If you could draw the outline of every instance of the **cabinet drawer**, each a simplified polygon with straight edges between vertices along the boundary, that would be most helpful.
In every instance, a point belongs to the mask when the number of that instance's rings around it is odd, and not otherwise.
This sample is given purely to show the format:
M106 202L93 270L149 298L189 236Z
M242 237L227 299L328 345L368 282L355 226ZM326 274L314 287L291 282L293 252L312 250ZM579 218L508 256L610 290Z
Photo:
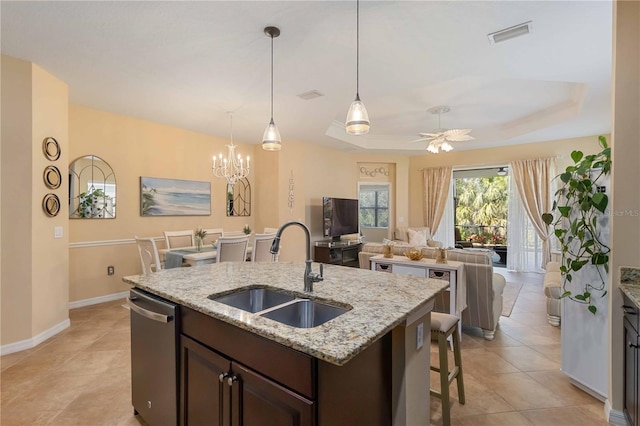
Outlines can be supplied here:
M312 399L315 398L315 386L313 377L314 365L314 359L310 356L277 343L183 306L182 311L182 333L230 358L250 367L256 371L289 388Z
M444 280L445 281L450 282L450 276L451 272L449 271L445 271L429 269L429 278Z
M391 273L392 271L392 266L388 264L384 264L376 263L375 266L375 271Z
M392 265L392 272L398 274L412 276L417 277L426 278L426 274L427 270L422 267L416 267L401 265Z

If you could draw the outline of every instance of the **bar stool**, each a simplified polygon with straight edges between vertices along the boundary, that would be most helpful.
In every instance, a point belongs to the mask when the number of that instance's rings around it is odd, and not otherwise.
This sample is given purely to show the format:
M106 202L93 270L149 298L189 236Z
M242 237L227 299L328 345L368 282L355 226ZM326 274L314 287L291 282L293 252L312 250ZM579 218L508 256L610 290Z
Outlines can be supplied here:
M430 388L430 394L441 399L442 403L442 417L444 426L450 426L450 407L449 386L454 379L457 379L458 395L460 404L465 404L465 399L459 337L458 332L458 324L459 318L453 315L436 312L431 312L431 340L438 340L439 358L439 367L430 366L430 370L435 371L440 373L441 392ZM453 347L455 365L452 371L448 371L448 350L447 339L451 336Z

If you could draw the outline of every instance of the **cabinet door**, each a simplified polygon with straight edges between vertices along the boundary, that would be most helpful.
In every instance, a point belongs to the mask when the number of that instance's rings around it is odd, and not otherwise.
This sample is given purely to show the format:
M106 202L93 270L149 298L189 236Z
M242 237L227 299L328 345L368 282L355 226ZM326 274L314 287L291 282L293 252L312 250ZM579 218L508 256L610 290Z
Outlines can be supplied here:
M240 364L233 362L232 369L236 380L232 386L232 426L315 426L315 408L313 402L248 369Z
M204 425L216 426L221 425L229 426L230 418L230 396L227 384L220 379L220 375L227 375L230 370L230 361L214 352L208 348L183 335L181 335L181 362L182 376L181 391L181 424L185 426Z
M632 327L629 321L625 318L624 323L624 338L625 350L624 354L625 368L625 382L624 389L625 397L624 411L628 421L631 426L639 426L638 410L640 409L638 402L638 383L640 371L638 369L639 361L638 337L637 333Z

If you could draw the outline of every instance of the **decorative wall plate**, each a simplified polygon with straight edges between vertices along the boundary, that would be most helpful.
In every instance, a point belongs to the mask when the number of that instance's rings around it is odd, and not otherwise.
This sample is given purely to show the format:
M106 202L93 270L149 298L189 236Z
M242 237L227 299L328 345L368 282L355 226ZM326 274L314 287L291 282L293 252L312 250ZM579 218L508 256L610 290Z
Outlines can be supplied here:
M60 147L56 139L52 137L46 137L43 141L42 149L45 156L48 160L52 161L56 161L60 156L61 152Z
M60 200L56 195L52 193L47 193L43 199L42 206L46 214L50 217L55 217L59 213L60 209Z
M45 169L43 175L43 179L46 186L51 189L56 189L60 187L61 183L61 176L60 172L57 167L49 165Z

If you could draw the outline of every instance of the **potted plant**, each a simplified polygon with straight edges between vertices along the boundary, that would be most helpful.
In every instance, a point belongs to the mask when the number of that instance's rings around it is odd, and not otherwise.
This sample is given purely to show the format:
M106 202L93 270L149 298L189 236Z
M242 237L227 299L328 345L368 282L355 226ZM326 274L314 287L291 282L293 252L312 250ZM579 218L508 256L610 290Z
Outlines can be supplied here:
M542 215L544 222L554 227L554 234L558 240L562 255L561 273L563 277L563 297L567 297L574 301L585 304L590 312L594 314L598 311L591 299L597 294L604 298L606 294L606 276L608 269L610 248L602 238L601 219L608 206L608 197L598 182L602 178L609 175L611 171L611 150L604 136L599 136L599 142L602 149L598 154L586 155L581 151L573 151L571 155L574 165L568 166L564 172L557 176L561 182L560 188L556 191L552 211ZM578 292L568 289L575 273L587 267L595 268L599 278L598 282L575 283L582 286Z
M105 217L105 210L109 204L110 197L101 189L93 189L92 191L84 192L79 195L79 203L77 211L79 217L84 218L96 218Z

